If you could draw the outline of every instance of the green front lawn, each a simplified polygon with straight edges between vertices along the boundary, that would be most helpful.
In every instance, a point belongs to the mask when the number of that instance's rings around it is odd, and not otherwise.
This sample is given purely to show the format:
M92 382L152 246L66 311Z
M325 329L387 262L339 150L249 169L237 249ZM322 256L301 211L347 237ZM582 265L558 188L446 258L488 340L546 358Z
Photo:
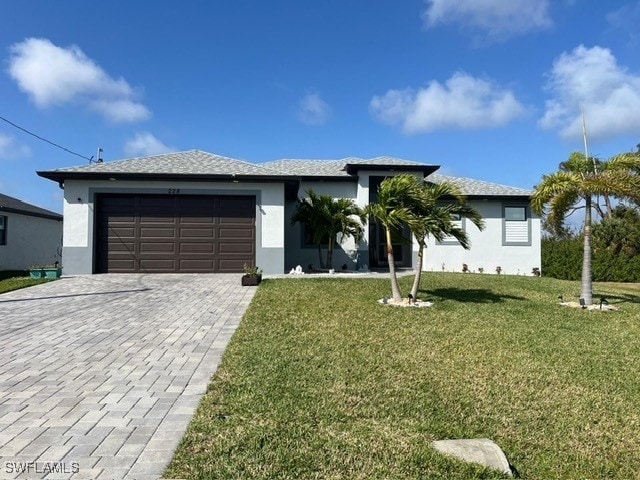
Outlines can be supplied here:
M504 478L498 473L453 460L432 451L429 444L436 439L489 437L498 443L524 479L640 479L640 291L611 285L596 287L594 299L603 293L620 312L588 312L557 305L559 293L574 301L579 291L579 283L543 278L466 274L431 273L423 277L423 296L436 303L431 309L405 309L378 305L376 300L389 292L388 279L298 279L268 280L262 284L226 352L222 362L165 476L170 478L441 479ZM406 293L412 278L401 279Z
M33 279L29 278L29 271L7 271L0 271L0 294L3 293L47 282L50 279Z

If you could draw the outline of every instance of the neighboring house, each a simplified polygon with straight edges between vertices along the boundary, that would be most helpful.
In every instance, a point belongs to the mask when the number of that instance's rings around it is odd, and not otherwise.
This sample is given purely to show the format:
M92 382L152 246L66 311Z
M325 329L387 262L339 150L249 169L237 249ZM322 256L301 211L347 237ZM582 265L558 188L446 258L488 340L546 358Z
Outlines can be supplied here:
M528 208L531 191L473 180L433 174L440 166L385 157L371 159L349 158L338 160L281 160L256 164L194 150L38 172L40 176L59 182L64 188L64 274L114 272L240 272L245 263L259 266L268 274L283 273L298 265L318 267L317 249L308 243L303 225L289 223L297 200L308 188L337 197L353 198L361 207L376 199L377 185L387 176L409 172L434 182L450 181L456 183L485 217L487 228L481 233L469 222L460 221L472 241L472 250L466 251L453 241L428 244L425 265L426 270L461 271L463 262L472 270L493 273L499 265L505 274L530 274L534 267L540 267L540 220ZM356 245L351 238L339 243L334 254L334 267L354 270L365 267L386 267L382 231L374 224L369 224L363 241ZM416 264L417 249L415 245L396 245L397 260L400 266L411 267Z
M0 193L0 270L24 270L30 266L51 264L61 260L63 225L63 216L54 212L23 202L15 198Z

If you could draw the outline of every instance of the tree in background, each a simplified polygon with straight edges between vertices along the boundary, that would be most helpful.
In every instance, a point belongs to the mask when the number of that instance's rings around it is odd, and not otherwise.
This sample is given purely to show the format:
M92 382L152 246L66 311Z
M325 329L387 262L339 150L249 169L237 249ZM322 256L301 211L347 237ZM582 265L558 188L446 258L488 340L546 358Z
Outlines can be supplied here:
M606 218L593 227L593 241L594 253L605 249L614 255L622 255L630 257L635 256L640 254L640 211L636 208L623 205L618 205L613 209L611 218Z
M335 199L329 194L318 194L309 188L306 192L307 198L299 198L295 211L291 219L291 224L299 223L304 224L318 250L320 269L332 268L333 251L338 233L344 237L353 237L356 243L360 241L364 233L363 225L366 221L366 216L362 209L351 199L341 198ZM321 251L326 244L327 252L325 262Z
M554 226L561 227L567 214L582 208L585 212L583 232L583 256L581 282L581 296L587 305L592 305L592 250L591 246L592 212L594 208L594 197L603 196L607 198L629 199L637 201L640 199L640 154L633 152L619 154L605 161L587 157L578 151L570 155L568 160L559 164L559 171L548 175L544 175L540 184L536 186L531 202L532 208L539 214L547 213L547 222Z

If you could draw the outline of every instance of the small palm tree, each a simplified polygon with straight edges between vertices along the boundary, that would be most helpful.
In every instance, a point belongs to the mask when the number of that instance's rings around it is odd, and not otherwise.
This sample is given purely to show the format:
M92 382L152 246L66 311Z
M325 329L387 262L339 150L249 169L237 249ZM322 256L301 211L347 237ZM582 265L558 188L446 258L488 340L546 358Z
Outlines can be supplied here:
M365 210L367 214L375 218L383 227L385 231L387 258L389 266L392 294L393 301L400 302L402 298L395 269L395 264L393 250L393 237L402 238L399 232L404 223L409 223L413 218L411 209L419 198L417 177L409 174L403 174L387 178L381 182L377 194L377 200L367 206Z
M592 305L592 275L591 266L592 258L591 239L593 199L597 195L637 201L640 197L640 153L625 153L617 155L605 161L587 157L579 152L573 152L567 161L560 164L558 172L543 176L541 183L536 186L531 201L532 208L541 215L548 208L547 220L551 225L560 226L568 213L581 208L585 209L583 259L581 295L587 305Z
M364 231L363 225L366 221L366 216L362 209L351 199L342 198L336 199L327 194L318 194L309 188L306 192L307 198L299 198L295 211L291 219L291 224L302 223L311 232L313 242L317 245L320 268L332 268L333 251L337 237L340 233L342 238L352 236L357 243L363 237ZM323 245L327 245L326 264L322 254Z
M366 215L362 209L351 199L343 198L338 198L328 204L328 223L326 233L328 235L327 258L326 264L328 268L332 268L333 251L338 234L343 238L351 236L357 244L364 235L364 228L363 226L366 222Z
M427 183L422 185L417 189L418 197L412 209L412 217L408 223L410 229L418 244L418 261L411 293L413 298L417 298L418 290L421 278L424 253L428 237L432 236L438 241L442 241L448 236L454 237L464 249L470 249L470 242L466 232L457 226L453 221L453 217L467 218L482 231L485 227L484 222L479 211L469 205L457 186L447 182L437 184Z

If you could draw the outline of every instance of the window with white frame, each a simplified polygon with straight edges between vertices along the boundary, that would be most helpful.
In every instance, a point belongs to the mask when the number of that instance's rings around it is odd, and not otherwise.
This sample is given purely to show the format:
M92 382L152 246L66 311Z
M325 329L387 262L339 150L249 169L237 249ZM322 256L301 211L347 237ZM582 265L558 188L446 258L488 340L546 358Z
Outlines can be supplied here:
M6 245L6 237L7 221L7 217L5 216L0 216L0 245Z
M531 228L529 207L526 205L503 205L503 245L531 245Z
M464 231L465 231L465 219L459 214L451 214L452 225ZM443 245L459 245L458 240L454 236L450 235L446 235L442 240L436 243Z

